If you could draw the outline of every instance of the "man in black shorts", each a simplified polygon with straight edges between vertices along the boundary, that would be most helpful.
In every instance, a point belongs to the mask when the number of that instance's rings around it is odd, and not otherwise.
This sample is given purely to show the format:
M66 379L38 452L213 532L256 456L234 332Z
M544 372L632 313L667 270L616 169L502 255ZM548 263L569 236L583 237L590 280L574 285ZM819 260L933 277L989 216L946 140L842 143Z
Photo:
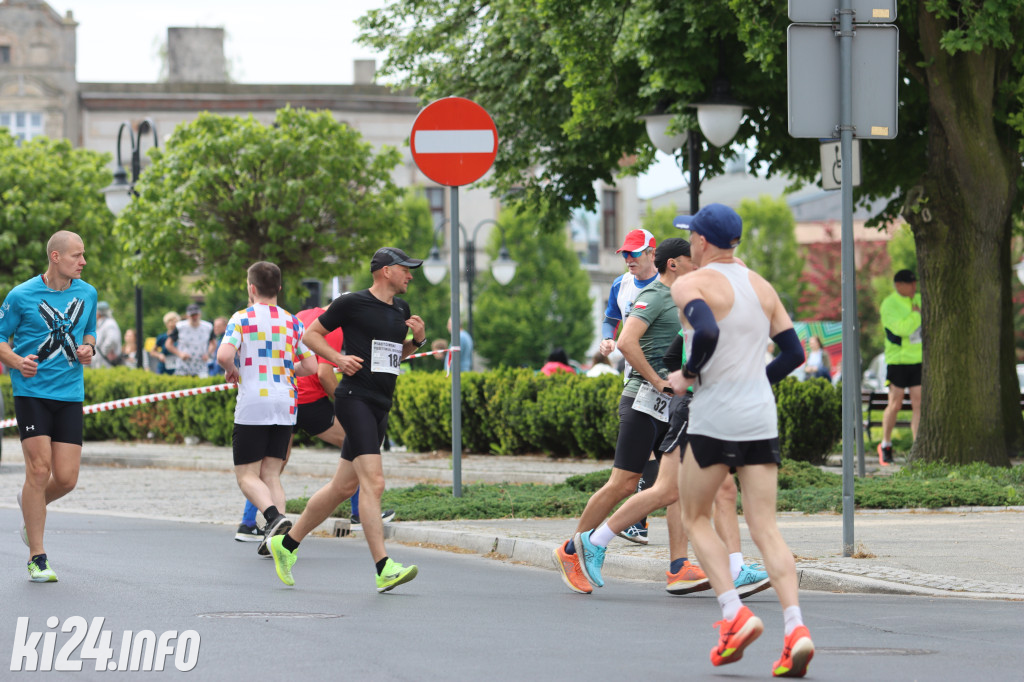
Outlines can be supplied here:
M692 232L691 249L700 269L674 282L671 295L694 334L683 370L670 374L671 386L678 395L691 386L696 387L689 414L688 439L680 469L679 482L684 522L698 556L722 607L719 641L709 654L714 666L739 661L745 648L763 632L763 623L742 602L730 575L728 550L711 525L713 503L725 478L735 469L743 494L744 515L784 611L785 638L782 656L772 665L773 676L803 677L815 650L800 609L794 558L776 525L777 478L780 461L776 407L771 385L804 362L804 352L788 315L771 283L738 263L732 254L742 235L741 216L723 204L709 204L695 215L676 218ZM769 336L782 352L766 369L763 357Z
M380 503L385 484L380 453L401 361L426 342L424 323L418 316L412 315L408 304L396 295L405 293L412 278L411 269L421 267L422 260L411 258L398 248L386 247L377 251L371 260L372 286L366 290L344 294L334 300L326 312L305 331L304 340L315 353L337 365L344 375L335 392L335 414L347 434L338 468L330 482L314 494L294 527L283 536L270 540L270 547L279 579L289 585L295 584L291 572L299 542L334 511L338 504L351 497L357 487L361 489L358 512L376 570L376 589L383 593L415 578L417 566L406 567L390 559L385 548ZM324 337L339 326L344 332L344 354L333 350ZM413 338L406 339L410 329Z
M75 233L59 230L47 241L48 270L13 288L0 307L0 360L10 369L16 414L25 462L25 483L18 497L24 520L22 539L29 548L28 574L31 582L57 582L57 576L50 566L43 543L47 504L71 492L77 483L82 447L84 385L83 366L91 364L95 351L97 294L95 288L80 279L85 263L83 240Z

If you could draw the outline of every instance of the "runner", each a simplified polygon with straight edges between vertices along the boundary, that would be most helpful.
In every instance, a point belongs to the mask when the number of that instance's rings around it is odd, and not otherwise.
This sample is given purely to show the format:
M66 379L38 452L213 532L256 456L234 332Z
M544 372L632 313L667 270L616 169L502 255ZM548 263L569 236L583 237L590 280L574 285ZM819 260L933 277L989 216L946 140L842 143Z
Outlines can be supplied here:
M621 501L636 491L637 482L652 452L659 458L662 452L657 449L667 429L669 397L666 392L668 385L662 357L680 328L678 315L668 287L684 269L689 270L689 245L684 239L672 238L657 247L655 261L659 276L657 281L647 286L636 298L619 338L618 347L632 367L621 397L619 408L620 425L613 468L608 482L592 496L578 522L575 536L555 550L554 558L564 581L573 591L588 594L592 592L591 584L601 588L603 580L596 562L591 561L596 570L588 574L583 565L584 545L574 542L582 534L597 527ZM707 578L699 568L686 560L687 539L677 507L668 510L671 559L679 565L691 587L690 591L709 588ZM603 559L604 547L613 535L602 525L602 531L596 539L600 549L587 545L585 550L592 555L597 551Z
M335 413L346 434L340 462L332 480L312 496L295 526L285 535L271 539L270 546L278 576L285 584L294 585L292 570L300 542L359 487L361 491L358 513L376 570L377 592L385 592L414 578L419 570L416 566L405 567L388 556L384 542L380 503L385 484L380 453L401 361L427 342L422 318L412 315L408 304L396 295L405 293L412 278L411 269L422 266L422 260L411 258L398 248L386 247L377 251L371 260L372 286L367 290L344 294L333 301L328 309L305 333L304 340L315 353L337 365L344 375L335 392ZM340 326L344 334L344 354L331 349L324 336ZM412 339L407 339L407 330L412 330Z
M83 367L91 364L95 351L97 294L95 288L81 280L81 272L86 264L84 243L76 233L59 230L51 236L46 245L48 264L46 272L12 288L0 308L0 360L10 369L17 422L25 461L25 484L16 498L23 514L22 540L29 548L28 575L31 582L57 582L58 578L49 563L43 540L47 505L74 490L79 474L82 444L84 387Z
M707 572L722 609L719 641L709 655L715 667L741 660L744 649L764 631L762 621L743 605L730 577L728 550L711 526L712 505L724 479L735 469L743 492L744 514L784 611L785 640L782 656L772 665L773 676L802 677L814 653L814 646L802 617L793 555L780 534L776 522L777 475L780 462L776 406L770 384L784 377L805 361L803 349L776 291L766 280L734 261L733 250L742 236L742 220L736 212L722 204L710 204L693 216L680 216L676 221L692 231L694 257L702 268L672 285L672 296L693 333L686 366L671 375L672 388L680 394L692 385L695 389L679 481L684 520L702 565ZM766 369L763 356L770 335L781 353Z

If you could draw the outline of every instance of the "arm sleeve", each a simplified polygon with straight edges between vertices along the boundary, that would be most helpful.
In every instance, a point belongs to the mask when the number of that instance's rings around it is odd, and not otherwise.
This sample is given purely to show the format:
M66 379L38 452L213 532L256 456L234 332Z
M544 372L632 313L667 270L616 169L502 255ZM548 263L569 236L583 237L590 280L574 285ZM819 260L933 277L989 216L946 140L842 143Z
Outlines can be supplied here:
M696 375L711 357L717 345L719 334L719 328L712 312L706 302L701 299L696 299L685 305L684 314L694 331L694 336L691 351L691 356L686 364L687 371Z
M772 338L781 353L766 366L766 373L771 384L777 383L787 376L804 362L805 358L803 347L795 330L792 327L781 332Z
M622 313L618 305L618 297L621 285L622 277L621 274L612 284L609 295L605 313L605 317L617 321L621 321L622 317Z
M663 363L670 373L681 369L683 358L683 344L684 340L682 334L677 334L675 338L666 351L663 357Z
M602 339L614 339L616 330L620 321L621 320L609 317L605 317L602 326Z

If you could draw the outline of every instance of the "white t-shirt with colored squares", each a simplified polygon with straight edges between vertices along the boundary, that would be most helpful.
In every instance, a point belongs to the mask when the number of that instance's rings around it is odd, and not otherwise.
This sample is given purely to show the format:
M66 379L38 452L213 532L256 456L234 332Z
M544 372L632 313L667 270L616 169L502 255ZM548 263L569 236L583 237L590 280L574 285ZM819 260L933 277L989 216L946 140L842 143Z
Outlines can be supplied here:
M236 424L257 425L295 425L297 398L294 366L313 353L300 341L305 327L295 316L279 307L262 304L255 304L232 315L221 343L233 345L237 350L236 365L239 369L239 384L234 420Z

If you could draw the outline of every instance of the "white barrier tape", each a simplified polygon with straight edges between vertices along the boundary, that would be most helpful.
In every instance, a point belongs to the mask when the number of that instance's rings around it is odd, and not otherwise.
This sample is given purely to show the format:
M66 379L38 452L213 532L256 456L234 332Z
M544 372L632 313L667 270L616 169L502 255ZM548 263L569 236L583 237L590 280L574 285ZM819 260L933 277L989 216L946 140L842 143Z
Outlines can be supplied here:
M117 400L85 406L83 408L83 414L85 415L127 407L136 406L184 397L235 389L235 384L226 384L221 384L184 389ZM16 419L7 419L0 421L0 428L12 427L17 425Z
M410 359L446 353L457 350L461 350L460 346L453 346L453 347L440 350L417 353L406 356L406 359Z

